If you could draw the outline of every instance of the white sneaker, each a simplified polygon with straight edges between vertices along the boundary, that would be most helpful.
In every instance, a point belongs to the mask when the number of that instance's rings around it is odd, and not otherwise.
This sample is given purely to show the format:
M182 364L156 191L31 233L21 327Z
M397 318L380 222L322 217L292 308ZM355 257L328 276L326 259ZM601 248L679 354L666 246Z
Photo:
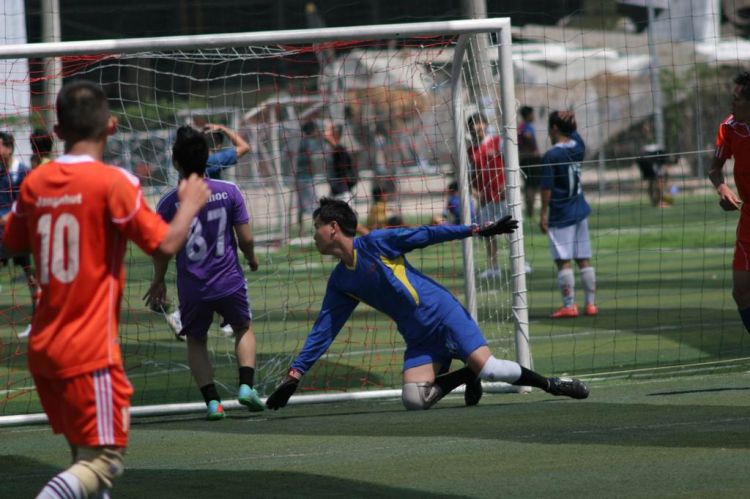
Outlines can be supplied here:
M166 322L170 327L178 340L182 341L186 341L185 337L180 335L182 329L182 325L181 318L179 311L176 311L170 314L164 314Z
M223 334L225 338L230 338L234 337L235 333L235 332L231 325L227 324L221 328Z
M21 332L18 333L17 336L18 339L24 339L28 338L31 332L31 325L28 325L26 329Z
M482 272L477 275L477 278L481 279L485 279L498 278L501 276L501 272L499 268L497 267L492 267Z
M527 263L525 265L525 273L527 274L531 274L533 270L531 266Z

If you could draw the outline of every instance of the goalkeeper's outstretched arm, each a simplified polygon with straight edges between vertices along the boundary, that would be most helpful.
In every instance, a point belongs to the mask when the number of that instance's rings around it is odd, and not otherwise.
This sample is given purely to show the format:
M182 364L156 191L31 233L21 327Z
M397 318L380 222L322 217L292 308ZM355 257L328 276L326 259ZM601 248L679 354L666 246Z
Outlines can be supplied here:
M283 381L269 397L266 403L267 407L275 410L285 407L289 399L296 390L303 376L328 349L333 341L356 307L359 301L331 287L332 278L329 284L320 314L307 338L302 350L292 365Z
M380 243L390 252L397 254L404 254L417 249L421 249L433 245L455 240L464 239L475 235L489 237L501 234L512 233L517 227L517 221L513 220L509 215L483 227L461 225L445 226L447 225L423 226L412 229L388 230L387 236L383 237Z

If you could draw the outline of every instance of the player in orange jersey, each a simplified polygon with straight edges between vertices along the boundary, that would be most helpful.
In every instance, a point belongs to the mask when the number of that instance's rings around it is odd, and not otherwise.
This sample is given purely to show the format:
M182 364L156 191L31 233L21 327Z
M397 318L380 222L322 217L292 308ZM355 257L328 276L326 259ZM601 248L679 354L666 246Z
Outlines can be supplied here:
M28 350L29 366L43 407L55 433L63 433L71 446L73 465L50 480L38 496L42 498L70 498L107 497L113 480L123 472L123 456L128 438L130 397L133 390L124 374L117 334L121 298L125 279L124 255L128 238L149 254L174 255L185 243L192 220L208 199L211 190L195 175L181 182L179 189L180 208L169 226L145 204L138 179L124 170L103 164L101 160L108 136L115 133L117 122L109 113L106 96L100 86L80 80L63 87L57 99L57 136L65 142L65 155L32 171L23 184L18 201L14 205L3 239L5 249L18 253L33 252L37 267L37 277L43 292L33 321Z
M732 112L719 127L715 157L709 171L709 178L717 190L720 200L719 204L726 211L740 211L733 263L733 296L746 330L750 333L750 205L746 202L750 201L750 72L741 72L734 79L735 86L733 93ZM734 179L739 194L739 198L726 183L723 173L723 165L732 155L734 159Z

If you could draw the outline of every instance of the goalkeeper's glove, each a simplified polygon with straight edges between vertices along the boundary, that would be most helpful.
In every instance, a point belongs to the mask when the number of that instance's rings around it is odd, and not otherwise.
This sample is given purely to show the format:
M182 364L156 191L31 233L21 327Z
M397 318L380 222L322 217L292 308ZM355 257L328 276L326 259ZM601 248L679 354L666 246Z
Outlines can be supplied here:
M518 221L512 219L510 215L508 215L499 220L487 224L483 227L476 225L472 226L472 234L477 234L483 237L489 237L501 234L509 234L514 232L518 227Z
M284 380L268 398L266 402L267 408L277 410L286 406L289 399L296 390L302 378L303 374L302 372L294 368L290 368Z

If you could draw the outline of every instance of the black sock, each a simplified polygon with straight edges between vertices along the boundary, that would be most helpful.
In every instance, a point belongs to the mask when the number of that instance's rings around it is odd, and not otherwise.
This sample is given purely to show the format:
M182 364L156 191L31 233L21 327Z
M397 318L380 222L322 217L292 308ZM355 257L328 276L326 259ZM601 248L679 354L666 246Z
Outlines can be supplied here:
M252 388L254 379L254 371L255 371L253 367L242 367L242 365L239 369L239 385L246 384Z
M511 384L518 386L529 386L539 388L543 390L547 391L549 387L549 382L547 378L533 371L527 369L521 366L521 375L518 380Z
M213 382L209 384L204 386L200 388L200 390L204 398L206 405L208 405L210 401L215 400L221 402L221 400L215 385Z
M467 366L466 366L458 370L436 377L434 384L441 388L444 395L447 394L459 386L465 384L473 382L477 379L477 375Z

